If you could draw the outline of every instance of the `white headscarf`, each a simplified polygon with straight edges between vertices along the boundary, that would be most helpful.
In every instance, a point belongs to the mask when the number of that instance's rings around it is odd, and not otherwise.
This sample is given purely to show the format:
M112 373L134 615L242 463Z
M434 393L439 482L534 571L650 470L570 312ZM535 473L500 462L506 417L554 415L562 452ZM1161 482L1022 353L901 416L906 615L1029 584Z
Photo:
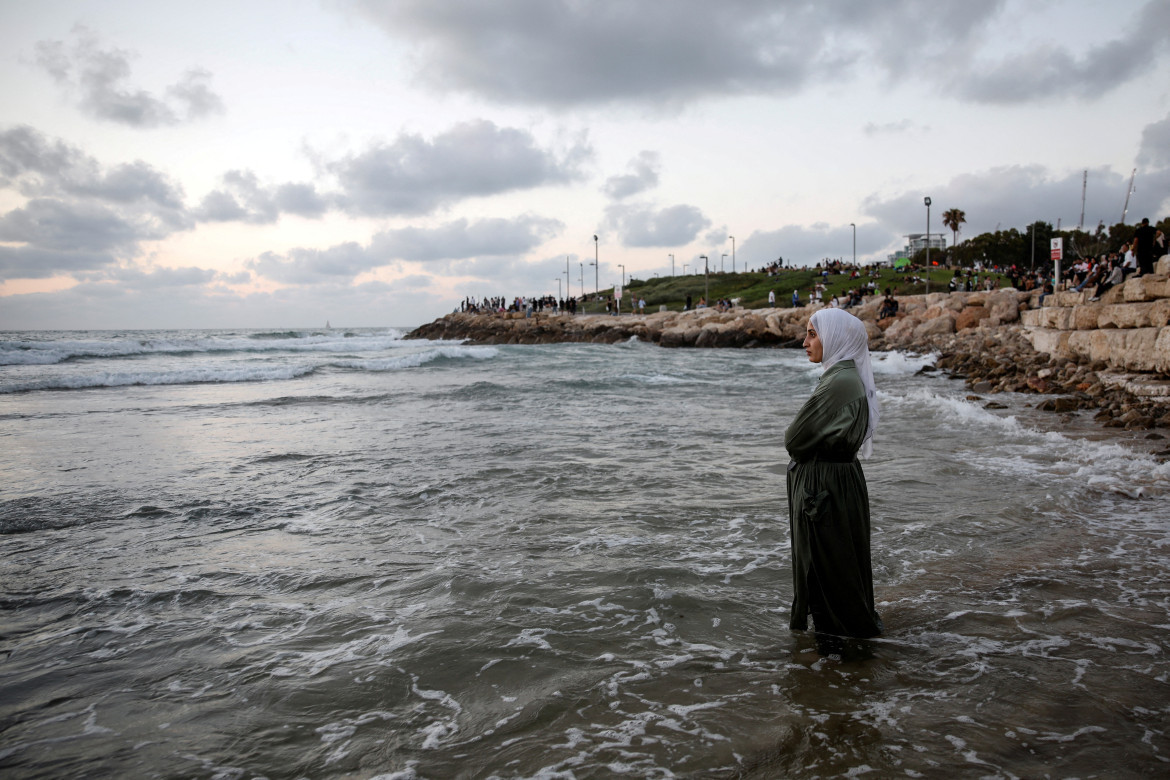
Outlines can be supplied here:
M871 456L873 439L880 413L868 346L868 334L864 325L857 317L842 309L820 309L812 315L810 322L820 339L823 347L822 367L827 370L836 363L845 360L853 360L864 387L869 410L868 428L859 455L863 460Z

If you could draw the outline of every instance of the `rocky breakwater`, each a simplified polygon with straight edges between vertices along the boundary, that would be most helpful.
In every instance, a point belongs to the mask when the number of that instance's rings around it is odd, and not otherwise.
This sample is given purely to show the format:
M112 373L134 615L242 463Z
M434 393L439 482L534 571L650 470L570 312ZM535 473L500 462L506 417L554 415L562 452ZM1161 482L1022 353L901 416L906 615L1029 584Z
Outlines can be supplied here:
M644 315L584 315L504 313L479 314L457 313L449 314L411 332L406 338L458 340L476 344L610 343L633 339L651 342L666 347L734 347L797 346L802 338L805 324L813 309L734 309L723 312L709 308L682 312L667 311Z
M411 332L407 338L458 340L476 344L607 343L635 339L670 347L730 347L745 348L778 346L799 347L808 321L821 304L797 308L733 309L723 312L710 308L681 312L665 311L647 315L580 315L505 313L475 314L453 312ZM1009 289L986 293L944 293L899 297L899 312L896 317L878 320L882 300L876 297L850 310L865 324L872 348L933 349L957 332L976 327L994 327L1018 321L1021 305L1025 306L1029 296Z

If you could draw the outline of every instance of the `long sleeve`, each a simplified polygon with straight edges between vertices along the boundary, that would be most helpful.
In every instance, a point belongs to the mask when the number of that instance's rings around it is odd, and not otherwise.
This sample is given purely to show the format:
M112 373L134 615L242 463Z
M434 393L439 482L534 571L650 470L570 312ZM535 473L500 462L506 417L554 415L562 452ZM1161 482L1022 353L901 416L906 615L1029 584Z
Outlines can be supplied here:
M868 408L863 387L851 361L842 361L833 366L825 373L813 394L803 406L786 431L785 445L791 459L805 463L815 457L836 461L851 460L861 446L868 426Z

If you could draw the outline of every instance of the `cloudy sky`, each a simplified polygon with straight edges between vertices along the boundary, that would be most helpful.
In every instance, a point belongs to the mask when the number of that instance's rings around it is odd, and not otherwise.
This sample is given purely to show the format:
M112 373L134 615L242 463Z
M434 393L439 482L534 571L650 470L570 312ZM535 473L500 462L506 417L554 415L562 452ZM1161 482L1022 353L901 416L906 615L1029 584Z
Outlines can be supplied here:
M300 0L224 2L38 0L0 5L0 329L417 325L453 309L464 296L551 294L610 286L624 274L647 277L699 269L706 254L714 267L755 267L781 256L798 264L853 254L864 261L881 259L927 227L923 196L932 196L933 230L948 207L966 211L965 236L1042 220L1078 225L1086 170L1085 226L1120 222L1132 171L1137 171L1127 222L1170 214L1170 1L852 0Z

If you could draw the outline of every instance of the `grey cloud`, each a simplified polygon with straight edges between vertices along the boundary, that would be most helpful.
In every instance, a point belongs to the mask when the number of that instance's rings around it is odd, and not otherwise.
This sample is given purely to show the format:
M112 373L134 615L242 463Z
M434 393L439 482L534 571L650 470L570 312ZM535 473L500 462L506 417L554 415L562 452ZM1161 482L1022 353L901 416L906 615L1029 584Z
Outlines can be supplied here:
M167 95L183 107L186 118L190 120L203 118L224 112L224 106L221 98L210 89L212 74L204 69L196 68L185 73L179 82L167 88Z
M242 206L232 194L223 190L216 190L205 195L199 206L195 209L194 214L198 220L209 222L249 221L250 214L247 209Z
M80 167L95 167L94 161L86 158L80 151L61 140L50 140L27 124L0 131L0 175L5 176L4 185L9 186L14 180L32 176L54 181L71 171Z
M215 280L223 284L232 285L244 284L252 281L253 275L248 269L234 273L225 273L221 272L216 275Z
M414 0L385 3L357 0L355 6L388 34L418 43L421 58L420 77L430 85L478 93L502 101L583 104L644 97L684 99L712 93L743 92L764 87L791 90L806 79L818 53L801 39L801 30L789 26L790 21L808 15L803 7L784 10L772 3L640 2L577 3L572 0L500 0L487 5L469 0L442 3Z
M247 263L248 268L260 276L290 284L310 284L328 280L347 281L368 270L387 264L384 259L373 256L367 249L356 242L346 242L325 249L293 248L285 257L268 252Z
M201 286L209 283L217 276L214 270L195 267L186 267L176 268L162 267L149 270L137 268L119 268L107 270L93 277L118 282L132 290L152 290L169 288Z
M324 171L337 177L338 191L322 193L311 183L262 184L252 171L230 171L224 175L222 187L207 194L193 214L203 221L240 221L258 224L274 223L283 212L314 219L335 208L356 216L422 215L467 198L571 182L581 177L580 167L593 153L582 141L559 153L539 147L530 133L513 128L502 128L487 120L478 120L460 124L430 140L417 135L403 134L390 143L374 142L365 151L321 164Z
M917 125L913 120L907 119L903 119L898 121L878 124L873 122L868 122L863 128L863 132L868 136L893 135L898 135L917 130L925 130L930 129Z
M182 188L142 160L104 168L93 157L62 141L50 139L26 125L0 131L0 186L15 190L28 199L24 206L0 215L0 240L23 244L4 253L2 261L4 278L41 278L58 273L92 269L137 255L141 241L162 239L193 224L183 204Z
M776 230L754 232L743 241L737 252L739 259L748 267L760 267L783 257L785 265L812 266L826 258L851 259L853 248L853 228L848 225L831 226L824 223L818 223L811 226L790 225ZM858 225L857 236L858 259L863 260L867 255L885 249L899 237L881 224Z
M258 177L251 171L231 170L222 176L224 189L216 190L206 195L198 208L194 210L195 217L202 221L222 222L227 221L240 221L255 224L269 224L275 222L279 216L279 210L271 193L260 185Z
M134 54L126 50L115 48L103 48L96 35L84 27L76 27L71 46L63 41L40 41L35 46L35 62L58 83L77 96L79 109L95 118L135 127L148 128L170 125L201 118L224 111L222 101L209 87L210 73L200 69L190 70L166 90L166 99L161 99L144 90L126 86L131 74L130 60Z
M937 93L983 102L1006 102L1071 94L1088 97L1124 84L1166 51L1154 38L1168 27L1166 1L1151 0L1121 36L1081 55L1059 45L1040 50L1029 40L1030 54L1005 57L997 52L993 26L1009 26L1012 7L1003 0L905 0L883 3L831 0L815 3L776 2L772 0L642 2L627 0L500 0L487 4L474 0L348 0L352 7L389 35L415 46L418 79L430 87L467 92L505 103L563 105L626 103L639 107L676 105L714 96L749 94L794 94L811 84L840 82L861 71L878 73L892 83L914 79L931 85ZM1058 76L1060 92L1051 90Z
M328 210L329 206L327 199L318 193L314 185L303 183L287 183L278 186L273 195L274 206L282 212L308 218L320 217Z
M110 253L81 251L64 251L32 246L16 247L0 246L0 280L49 278L62 273L78 273L102 268L116 262Z
M0 132L0 174L6 178L0 184L14 186L25 196L69 196L90 198L118 204L150 204L160 212L171 212L171 218L178 225L184 221L178 217L183 209L183 191L179 185L143 161L123 164L104 170L93 157L59 139L51 140L29 126L17 126Z
M33 199L21 208L9 212L0 218L0 241L22 242L35 247L60 252L80 251L90 253L125 252L134 247L137 241L144 237L141 233L139 227L129 222L110 209L98 204L68 203L53 199Z
M619 200L644 192L657 186L659 182L660 159L657 153L650 151L643 151L627 165L632 173L619 176L610 177L606 182L604 189L605 194L612 199Z
M1067 228L1075 228L1080 218L1083 171L1054 174L1040 165L1000 167L973 174L965 174L922 192L902 193L891 196L871 196L863 202L860 210L897 235L925 232L927 216L923 198L928 195L932 198L931 230L942 232L950 239L950 233L942 227L942 212L951 208L961 208L966 214L965 235L973 235L998 229L1023 228L1032 221L1041 220ZM1120 220L1128 178L1107 169L1089 169L1085 206L1085 228L1092 230L1099 220L1110 226Z
M1016 103L1065 93L1088 99L1111 90L1151 67L1154 62L1166 52L1165 31L1170 25L1170 4L1162 0L1151 0L1142 9L1121 36L1105 41L1080 55L1058 45L1033 46L1029 51L994 62L974 61L970 69L955 74L948 91L976 102L997 103Z
M717 247L727 246L730 241L727 225L724 224L707 232L703 237L703 242L710 247Z
M579 167L593 152L580 142L560 156L539 148L530 133L512 128L501 128L486 119L461 124L429 141L417 135L402 134L392 144L376 143L361 154L349 156L328 166L340 182L339 204L347 212L364 216L419 215L468 197L491 195L550 184L562 184L580 178Z
M273 187L262 185L254 172L234 170L222 175L223 188L208 193L193 213L197 220L213 222L239 221L254 224L272 224L284 213L313 218L322 216L329 208L328 200L318 193L314 185L303 183L286 183Z
M623 247L659 247L684 245L692 241L700 231L710 226L710 220L695 206L681 204L657 210L648 206L611 206L606 211L607 222L621 235Z
M1139 166L1154 168L1170 168L1170 115L1166 118L1145 127L1142 134L1141 145L1136 159Z
M355 242L348 242L325 249L295 248L283 256L268 252L248 263L248 267L258 275L289 284L315 283L324 279L351 279L364 272L403 261L422 262L454 261L466 258L518 257L557 234L564 226L559 221L528 215L513 220L487 219L470 223L466 220L456 220L435 228L403 228L376 234L367 247Z
M562 295L566 294L564 281L565 256L548 257L536 260L526 260L515 256L474 258L451 263L444 271L453 275L472 278L477 281L465 286L465 293L479 297L529 295L557 294L559 286ZM616 280L619 269L602 259L599 276L603 284L608 285L607 279ZM578 294L578 261L574 255L571 276L573 290ZM587 265L584 272L586 288L593 289L593 272ZM563 281L558 285L558 279Z
M901 247L903 234L925 232L926 214L923 196L932 196L931 230L943 233L950 243L951 232L942 226L941 213L950 208L959 208L966 212L967 222L959 239L997 230L1024 229L1033 221L1044 221L1067 230L1076 228L1080 220L1083 171L1054 173L1040 166L1008 166L960 176L921 192L905 192L889 196L872 195L863 202L861 212L874 219L878 227L899 238L889 248ZM1089 169L1084 209L1084 229L1091 233L1100 222L1108 227L1121 221L1130 177L1105 168ZM1125 222L1132 224L1143 215L1156 220L1170 209L1170 167L1138 173ZM863 234L859 225L859 253Z
M453 221L436 228L427 229L411 227L384 232L374 238L371 248L380 256L412 261L429 261L491 256L522 255L553 237L565 227L559 220L527 215L513 220L499 219L485 219L470 223L465 219Z

